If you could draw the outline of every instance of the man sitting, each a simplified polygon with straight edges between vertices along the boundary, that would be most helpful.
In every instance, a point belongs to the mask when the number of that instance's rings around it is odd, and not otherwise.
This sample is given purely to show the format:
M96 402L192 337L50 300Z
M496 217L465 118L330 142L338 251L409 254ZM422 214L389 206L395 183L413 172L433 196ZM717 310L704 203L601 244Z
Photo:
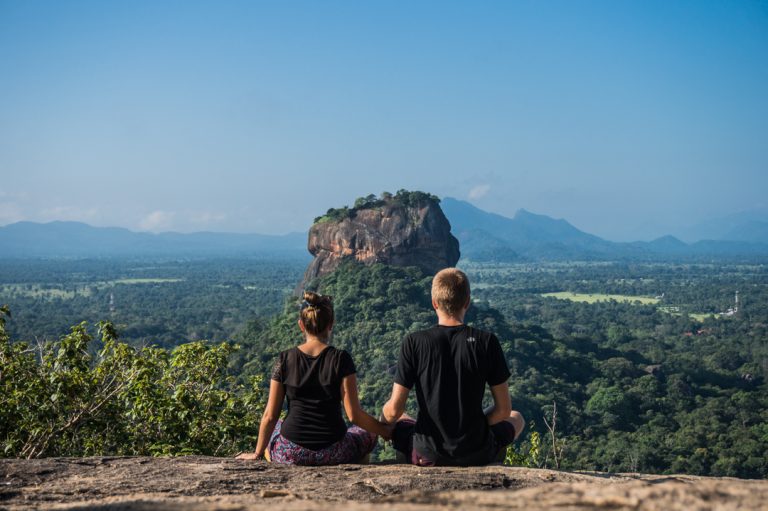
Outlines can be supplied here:
M432 304L438 316L438 326L409 334L403 339L391 398L383 407L383 419L389 423L397 422L393 434L394 448L413 464L423 466L446 465L482 465L503 459L506 446L514 441L523 430L525 422L521 414L512 410L507 381L510 375L499 341L494 334L465 325L463 321L470 304L470 288L467 276L458 269L449 268L436 273L432 285ZM419 410L417 421L403 415L409 391L415 384ZM490 387L494 405L486 410L481 407L486 384Z

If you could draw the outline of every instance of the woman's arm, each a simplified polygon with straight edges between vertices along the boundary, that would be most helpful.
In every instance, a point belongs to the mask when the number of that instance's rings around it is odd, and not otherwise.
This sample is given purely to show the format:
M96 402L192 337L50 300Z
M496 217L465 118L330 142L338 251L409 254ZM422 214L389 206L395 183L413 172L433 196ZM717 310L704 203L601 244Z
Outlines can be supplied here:
M341 386L341 393L345 411L348 418L352 423L370 432L383 437L388 440L391 436L392 432L392 426L377 420L362 409L360 405L357 386L356 375L353 373L343 378Z
M236 457L239 459L259 459L263 456L273 432L279 418L282 407L285 394L285 389L283 384L275 380L271 380L268 400L260 425L259 434L256 448L254 453L245 453Z

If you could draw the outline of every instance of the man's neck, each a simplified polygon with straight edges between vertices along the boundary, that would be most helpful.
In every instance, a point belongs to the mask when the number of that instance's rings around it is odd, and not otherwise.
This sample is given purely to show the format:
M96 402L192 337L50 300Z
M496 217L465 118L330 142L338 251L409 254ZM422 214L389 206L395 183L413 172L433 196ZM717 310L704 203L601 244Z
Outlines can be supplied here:
M456 316L452 316L438 312L438 325L443 326L452 327L456 326L460 326L464 324L463 320L463 316L461 317Z

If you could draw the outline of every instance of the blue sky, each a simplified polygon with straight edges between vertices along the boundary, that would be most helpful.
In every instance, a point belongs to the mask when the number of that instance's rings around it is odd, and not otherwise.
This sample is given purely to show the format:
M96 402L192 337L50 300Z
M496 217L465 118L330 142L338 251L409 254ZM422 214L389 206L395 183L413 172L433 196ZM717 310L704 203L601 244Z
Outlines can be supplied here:
M73 220L145 230L202 230L277 233L306 230L315 216L367 194L407 188L468 200L484 209L510 216L519 208L566 219L586 231L614 240L646 239L727 214L768 207L768 1L548 1L460 2L52 1L0 0L0 226L20 220Z

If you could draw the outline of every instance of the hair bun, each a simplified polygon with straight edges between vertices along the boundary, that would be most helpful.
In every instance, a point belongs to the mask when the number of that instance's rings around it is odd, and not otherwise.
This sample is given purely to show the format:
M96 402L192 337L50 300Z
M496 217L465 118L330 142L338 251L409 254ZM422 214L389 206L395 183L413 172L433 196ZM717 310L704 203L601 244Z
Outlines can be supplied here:
M316 293L309 291L304 291L303 296L303 300L312 306L318 306L321 301L321 296Z
M303 301L307 302L309 305L314 306L328 305L332 304L332 297L327 295L323 295L310 291L303 291Z

